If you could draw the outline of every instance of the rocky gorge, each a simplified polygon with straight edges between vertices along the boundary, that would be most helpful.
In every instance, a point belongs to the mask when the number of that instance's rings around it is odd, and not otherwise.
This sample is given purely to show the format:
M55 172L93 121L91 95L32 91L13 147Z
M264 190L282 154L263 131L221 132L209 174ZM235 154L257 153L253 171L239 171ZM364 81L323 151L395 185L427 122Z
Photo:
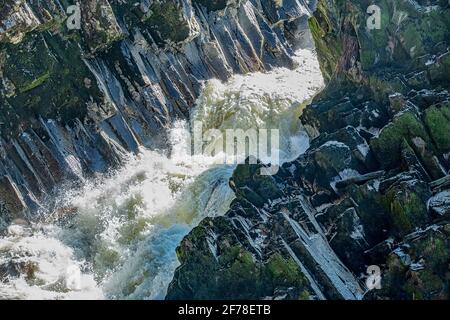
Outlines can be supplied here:
M200 92L202 81L212 78L225 80L233 74L269 70L276 66L292 67L293 38L298 39L307 30L306 17L311 8L305 1L287 1L283 7L271 1L206 1L80 1L80 31L66 28L67 8L76 3L71 1L37 1L5 0L0 3L0 75L1 79L0 112L0 204L2 220L11 221L38 210L57 186L67 182L82 183L85 178L121 165L127 152L137 153L140 145L153 149L167 147L165 131L178 118L186 118Z
M122 165L130 153L138 154L143 147L170 153L169 130L177 120L188 118L206 80L214 78L225 81L234 75L269 71L277 67L295 68L294 51L313 41L326 86L306 107L298 120L310 137L310 148L295 160L286 162L274 176L262 176L259 170L267 164L241 164L236 167L229 182L234 197L225 215L206 217L176 245L179 264L165 296L169 299L448 299L450 266L450 110L449 99L450 55L449 50L450 6L447 1L435 0L358 1L304 0L143 0L139 1L87 0L80 2L81 21L79 31L66 28L67 8L75 3L71 1L0 0L0 232L4 233L14 222L22 224L41 218L41 212L52 205L59 188L78 187L90 179ZM374 3L381 8L381 30L367 28L367 8ZM381 272L381 290L368 290L366 283L368 266L377 266ZM35 265L0 263L2 273L23 273L32 277ZM59 217L77 214L72 207L64 207L56 212ZM108 261L116 259L111 252L104 250Z
M373 1L334 1L320 0L309 24L327 86L305 110L300 119L312 139L310 149L296 160L283 165L278 174L271 177L259 175L259 169L265 165L239 165L229 183L237 196L227 214L221 217L207 218L184 239L177 252L181 262L167 295L167 299L240 299L449 299L449 215L450 211L449 140L450 125L449 92L449 45L450 9L447 1L375 1L381 9L381 30L370 30L365 23L369 16L366 11ZM379 290L367 290L368 266L379 267L381 282Z

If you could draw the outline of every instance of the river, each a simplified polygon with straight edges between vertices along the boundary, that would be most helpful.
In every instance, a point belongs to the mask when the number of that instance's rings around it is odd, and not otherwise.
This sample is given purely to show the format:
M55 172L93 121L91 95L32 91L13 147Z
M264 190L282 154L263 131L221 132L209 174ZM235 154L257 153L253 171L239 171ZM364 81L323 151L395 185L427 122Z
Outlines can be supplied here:
M296 52L295 59L299 65L293 70L278 68L269 72L235 76L226 83L215 80L207 81L188 121L176 121L170 131L169 137L172 147L169 153L142 149L137 156L130 155L125 166L102 177L90 180L80 188L65 191L57 201L59 209L41 213L44 218L38 222L13 224L8 229L8 234L0 240L0 299L164 299L167 288L179 263L174 251L184 236L205 217L225 214L235 195L227 184L235 165L218 164L215 157L197 155L191 156L190 123L201 122L205 128L228 129L272 128L280 130L280 147L281 161L291 161L308 148L309 140L298 119L306 102L324 86L315 53L303 49Z

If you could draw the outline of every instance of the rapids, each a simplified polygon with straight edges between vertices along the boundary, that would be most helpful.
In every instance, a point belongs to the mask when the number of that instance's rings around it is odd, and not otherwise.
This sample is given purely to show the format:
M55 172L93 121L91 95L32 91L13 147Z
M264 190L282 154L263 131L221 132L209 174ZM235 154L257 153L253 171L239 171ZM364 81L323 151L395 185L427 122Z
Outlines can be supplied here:
M235 165L217 164L216 158L199 155L191 156L190 128L193 121L200 121L206 129L229 129L272 128L280 130L280 153L282 162L291 160L309 148L309 139L297 120L305 104L324 84L314 52L301 49L296 54L297 68L293 70L278 68L270 72L235 76L226 83L215 80L206 82L189 121L176 121L170 131L171 150L166 152L143 149L137 156L131 156L124 167L103 177L89 180L79 189L65 191L63 196L57 199L58 209L41 213L43 219L31 223L19 222L10 226L7 235L0 239L0 299L164 299L167 288L179 263L175 251L182 238L205 217L226 214L234 195L227 184Z

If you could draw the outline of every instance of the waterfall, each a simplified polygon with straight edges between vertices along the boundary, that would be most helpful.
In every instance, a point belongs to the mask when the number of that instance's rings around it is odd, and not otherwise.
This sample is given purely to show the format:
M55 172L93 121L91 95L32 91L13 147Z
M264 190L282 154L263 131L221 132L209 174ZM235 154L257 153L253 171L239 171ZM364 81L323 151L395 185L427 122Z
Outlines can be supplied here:
M79 299L163 299L178 263L175 250L185 235L205 217L221 215L227 211L235 195L227 184L236 165L217 164L214 158L200 155L190 156L190 122L199 121L207 128L224 129L280 128L281 161L292 160L307 149L309 141L298 120L304 104L324 85L314 52L300 49L295 56L298 66L293 70L279 68L269 72L235 76L226 83L215 80L207 81L191 115L190 121L176 121L168 133L171 149L159 151L140 148L136 154L128 154L123 167L104 176L84 182L82 187L65 191L57 201L59 209L44 213L42 221L30 225L19 221L8 228L8 233L0 239L0 299Z

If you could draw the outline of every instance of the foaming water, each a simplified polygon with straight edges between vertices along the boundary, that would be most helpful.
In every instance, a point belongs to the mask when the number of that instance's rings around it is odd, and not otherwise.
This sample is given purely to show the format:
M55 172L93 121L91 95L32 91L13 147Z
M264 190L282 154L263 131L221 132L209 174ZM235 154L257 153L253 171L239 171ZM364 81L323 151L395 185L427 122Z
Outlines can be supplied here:
M49 215L47 221L30 225L14 225L9 228L8 235L0 239L0 299L163 299L178 263L175 250L185 235L205 217L224 214L235 196L227 184L235 166L217 164L216 158L199 155L190 157L189 124L181 121L174 124L170 132L171 150L170 157L155 151L142 149L139 155L130 158L126 166L109 176L86 183L81 189L68 191L59 201L60 209ZM191 116L191 121L201 121L206 129L214 128L221 130L230 129L269 128L280 129L280 145L282 161L290 161L308 148L308 138L299 126L298 118L305 103L323 84L316 58L310 51L302 50L297 53L298 68L291 70L280 68L268 73L259 73L235 77L225 84L215 80L208 81Z

